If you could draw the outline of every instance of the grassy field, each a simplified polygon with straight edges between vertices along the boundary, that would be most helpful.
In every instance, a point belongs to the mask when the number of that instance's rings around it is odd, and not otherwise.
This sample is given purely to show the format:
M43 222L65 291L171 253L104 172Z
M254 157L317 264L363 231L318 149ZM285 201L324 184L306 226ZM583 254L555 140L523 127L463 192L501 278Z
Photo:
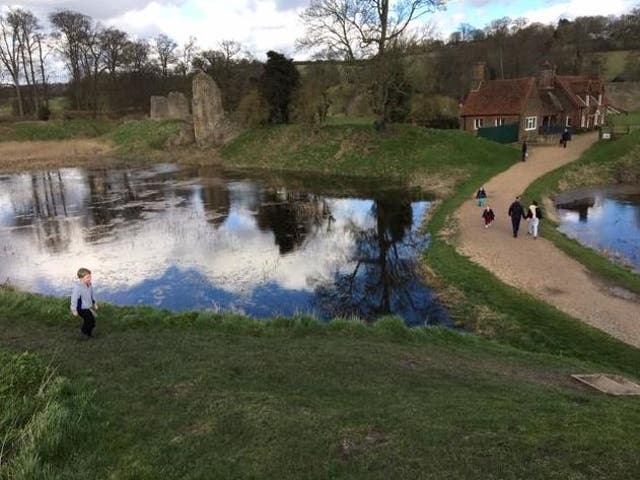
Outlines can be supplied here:
M629 125L634 126L640 126L640 112L630 112L614 115L609 116L609 122L616 126L625 126Z
M76 408L82 423L53 422L42 433L40 445L53 445L38 458L38 469L50 472L48 478L80 479L319 478L456 478L511 479L530 478L632 478L640 465L636 449L639 439L640 404L633 399L613 398L583 388L569 379L568 374L603 369L598 363L519 351L478 337L442 329L407 329L399 320L385 319L372 326L346 321L323 324L303 318L259 322L239 317L192 313L174 315L145 308L120 308L107 306L99 311L97 338L90 342L78 339L76 321L68 317L66 301L2 291L0 298L1 349L29 350L59 365L57 374L69 379L66 406ZM11 476L14 466L25 463L11 456L5 478L39 478L26 475ZM75 432L79 441L70 444L68 435ZM36 387L38 374L26 384Z
M138 156L143 156L152 151L160 151L164 149L168 138L172 135L177 134L182 122L177 120L166 120L162 121L148 120L133 120L120 124L106 135L105 139L113 143L116 147L116 154L127 157Z
M62 140L74 138L95 138L104 135L112 130L115 126L114 122L99 120L81 119L83 120L52 120L47 122L35 121L30 121L6 123L0 124L0 141L22 141L45 140Z
M243 168L326 173L340 173L352 175L399 179L411 185L446 196L461 182L471 178L484 178L487 173L501 170L517 160L517 152L513 147L504 146L454 130L432 130L404 125L394 125L384 132L376 132L371 125L331 125L312 131L306 126L296 125L262 128L248 131L221 151L224 165Z
M577 161L555 170L540 178L529 186L522 197L531 200L552 197L556 194L583 187L612 184L637 184L640 180L640 130L610 142L600 142L592 147ZM541 235L551 240L566 253L586 266L591 272L608 281L640 294L640 276L627 268L614 264L603 255L592 249L583 246L576 241L567 237L555 228L542 228ZM545 222L555 224L548 218Z
M448 195L441 202L428 224L432 242L424 257L424 268L457 324L476 330L477 335L441 329L407 329L399 319L384 319L371 326L342 319L325 325L304 317L260 322L236 316L191 312L177 314L146 308L105 306L99 310L97 339L80 341L77 321L69 316L67 301L0 289L0 350L11 352L32 351L39 356L31 361L58 366L56 374L68 381L81 422L72 429L80 439L90 431L91 441L71 442L61 424L46 434L63 441L33 461L52 478L76 479L235 478L317 478L550 479L635 479L640 463L636 447L640 442L640 404L634 399L608 397L575 384L568 374L605 371L640 378L640 351L619 342L503 283L459 254L448 241L451 213L489 178L518 160L518 151L458 132L437 132L402 126L381 134L363 126L327 127L314 134L296 126L263 129L245 134L224 150L226 165L283 170L342 173L398 179L429 186L448 178ZM35 478L14 473L25 450L11 435L10 466L0 468L0 478ZM8 389L4 373L0 380L0 400ZM23 422L13 428L28 429L30 424Z

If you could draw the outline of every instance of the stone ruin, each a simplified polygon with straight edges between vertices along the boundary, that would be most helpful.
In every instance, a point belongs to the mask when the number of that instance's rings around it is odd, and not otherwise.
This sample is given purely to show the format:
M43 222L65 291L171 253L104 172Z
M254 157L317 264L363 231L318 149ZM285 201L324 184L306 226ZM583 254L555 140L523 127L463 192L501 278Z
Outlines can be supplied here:
M172 119L189 120L190 113L189 110L189 103L185 95L179 92L170 92L167 97L161 96L152 96L150 100L150 118L156 120Z
M174 119L183 120L184 124L179 133L168 139L167 146L171 147L190 144L194 142L201 148L221 145L238 134L240 130L229 120L223 109L221 92L214 80L202 71L194 76L192 85L193 97L191 106L192 116L189 112L189 103L185 95L179 92L170 92L167 97L159 96L152 96L150 100L150 118L156 120Z
M193 96L192 105L194 130L196 143L200 147L217 146L221 145L232 138L237 134L238 130L230 121L226 115L223 108L221 92L214 80L209 76L203 72L199 72L194 76L193 83Z

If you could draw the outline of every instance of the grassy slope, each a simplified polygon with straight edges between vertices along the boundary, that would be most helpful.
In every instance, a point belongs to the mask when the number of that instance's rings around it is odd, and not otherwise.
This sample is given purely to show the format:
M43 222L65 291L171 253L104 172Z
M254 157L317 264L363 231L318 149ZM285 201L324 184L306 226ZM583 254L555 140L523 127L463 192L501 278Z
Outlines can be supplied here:
M163 150L168 137L178 132L181 122L174 120L157 121L151 120L139 120L120 123L104 120L81 119L83 120L51 120L47 122L33 121L16 122L0 124L0 141L65 140L75 138L101 138L114 144L116 148L116 155L127 156L143 155Z
M444 290L458 287L463 294L453 313L458 321L472 324L481 316L482 329L501 343L448 331L408 330L390 319L371 328L339 321L324 327L305 320L278 320L265 324L236 318L191 314L172 315L150 309L105 307L99 314L100 336L95 343L77 341L64 301L3 291L0 306L0 347L34 350L59 362L63 375L86 381L97 390L96 403L100 417L94 442L83 446L75 455L85 460L64 476L67 478L155 478L330 478L632 478L640 464L634 447L640 440L636 425L640 417L637 401L610 398L575 386L566 377L574 371L616 371L640 377L640 353L497 281L491 274L467 261L437 235L425 258ZM301 146L313 162L291 150L271 159L258 157L259 152L304 139L304 131L289 133L280 141L269 130L242 137L226 151L228 163L261 166L272 160L280 169L350 172L361 175L390 175L410 181L427 170L455 177L459 183L455 194L441 204L428 227L435 236L446 226L448 215L488 178L517 160L517 151L456 132L446 132L440 145L435 132L410 132L403 141L354 126L356 141L326 139ZM327 137L342 135L342 129L328 130Z
M231 166L275 170L291 170L324 173L347 173L352 175L399 179L413 185L447 193L459 182L469 177L483 176L487 173L503 169L516 159L516 151L512 148L503 146L456 131L432 130L396 124L388 132L378 133L369 125L328 126L313 132L309 127L297 125L263 128L247 132L221 151L225 164Z
M555 170L542 177L528 187L523 196L529 199L540 199L577 188L618 183L626 178L640 178L640 131L624 136L617 140L608 142L600 142L587 151L578 161ZM566 253L583 264L596 275L636 293L640 294L640 276L629 269L614 264L605 257L594 250L583 246L576 241L564 235L555 228L543 228L540 234L553 242ZM553 224L549 219L547 223Z
M98 410L91 442L84 443L73 458L58 457L51 467L66 468L63 479L122 478L142 479L169 478L438 478L632 478L640 464L635 447L640 439L640 431L627 426L640 422L640 405L635 400L614 398L589 391L568 380L568 373L597 368L584 362L524 353L472 336L444 330L407 329L399 321L385 320L372 327L342 321L325 325L302 319L263 323L237 317L194 314L169 315L150 309L106 307L100 311L98 339L84 343L70 331L75 323L66 317L66 301L0 291L0 328L12 334L1 341L7 347L29 348L60 361L63 375L82 379L96 390L94 407Z
M0 125L0 141L22 141L45 140L63 140L73 138L93 138L101 136L107 133L114 127L113 123L108 121L83 119L84 120L52 120L47 122L33 121L6 123Z

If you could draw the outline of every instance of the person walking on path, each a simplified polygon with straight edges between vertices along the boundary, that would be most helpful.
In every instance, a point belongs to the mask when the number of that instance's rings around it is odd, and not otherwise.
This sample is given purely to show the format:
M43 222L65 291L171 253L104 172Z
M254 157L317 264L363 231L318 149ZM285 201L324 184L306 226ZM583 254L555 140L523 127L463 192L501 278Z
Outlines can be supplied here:
M487 228L491 225L495 218L495 215L492 209L487 205L482 215L485 224L485 228Z
M533 235L533 239L537 239L539 226L539 222L542 218L541 210L536 201L533 201L531 205L529 206L527 211L526 216L528 223L528 235Z
M521 160L524 162L528 156L528 146L526 140L522 142L521 156Z
M521 219L525 217L524 211L520 202L520 198L521 197L517 196L514 201L509 207L508 214L511 218L513 234L513 236L515 239L518 235L519 228Z
M97 310L98 306L95 300L93 289L91 282L91 271L85 268L80 268L77 273L78 280L74 284L71 297L70 306L72 315L81 317L83 321L81 328L81 332L88 338L92 337L92 332L95 326L95 315L94 311Z
M561 135L561 145L565 148L567 147L567 143L570 139L570 134L568 128L564 128L564 129Z
M476 194L476 198L478 206L483 207L486 200L487 196L485 189L482 186L477 192Z

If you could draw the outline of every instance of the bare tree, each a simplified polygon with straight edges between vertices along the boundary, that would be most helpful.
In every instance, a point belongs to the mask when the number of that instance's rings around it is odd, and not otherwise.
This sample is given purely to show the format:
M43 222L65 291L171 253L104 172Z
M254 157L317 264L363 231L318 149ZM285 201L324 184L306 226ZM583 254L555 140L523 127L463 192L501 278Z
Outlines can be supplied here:
M150 48L150 46L145 39L128 42L125 47L124 56L124 61L128 68L130 70L137 73L141 73L148 64Z
M155 44L154 45L155 52L157 53L162 75L166 77L168 74L168 66L176 60L175 51L177 47L177 43L175 41L165 34L159 34L154 40Z
M374 110L378 116L378 125L383 126L389 118L389 102L394 84L399 86L397 67L402 67L399 62L394 61L393 55L397 55L404 36L408 33L408 29L412 22L421 17L445 6L447 0L398 0L394 2L387 0L311 0L311 4L300 16L306 27L306 36L297 42L298 49L320 49L319 54L327 58L340 58L350 61L358 59L371 59L370 65L373 71L370 76L374 102ZM386 55L389 49L394 50L391 56Z
M89 90L86 102L95 117L99 107L99 94L98 89L99 75L105 68L104 63L105 51L103 47L102 39L104 30L98 25L91 25L82 45L82 51L81 62L83 67L85 79L88 81Z
M112 79L114 78L118 69L123 65L125 58L125 50L128 44L128 36L126 32L113 28L108 28L103 30L100 36L101 45L104 53L103 57L103 61L106 69L109 73Z
M9 74L13 82L16 93L18 108L18 112L21 119L24 115L23 100L20 85L20 44L19 39L20 33L16 25L11 23L5 15L0 15L0 59L5 69Z
M504 80L504 65L503 52L505 41L509 33L513 23L512 19L509 17L504 17L492 21L486 28L487 36L493 37L495 41L497 50L500 73L500 78Z
M64 59L73 81L73 91L76 109L80 110L82 101L81 84L83 76L83 59L86 41L91 35L91 18L80 13L67 10L62 10L50 15L50 20L55 29L53 33L54 38L57 39L57 50Z
M311 0L310 6L300 15L306 29L305 37L296 41L299 49L320 49L323 56L328 58L337 57L348 60L383 55L387 47L402 35L413 21L444 6L447 0L399 0L392 3L390 0Z
M38 20L31 11L19 9L10 10L7 16L7 21L18 34L18 42L24 78L31 91L31 106L33 111L37 110L40 104L40 98L37 81L35 76L34 57L36 53L37 45L37 38L40 27Z
M176 67L176 71L185 77L187 76L192 65L192 61L198 50L197 41L197 37L190 36L187 42L179 52L180 59Z

